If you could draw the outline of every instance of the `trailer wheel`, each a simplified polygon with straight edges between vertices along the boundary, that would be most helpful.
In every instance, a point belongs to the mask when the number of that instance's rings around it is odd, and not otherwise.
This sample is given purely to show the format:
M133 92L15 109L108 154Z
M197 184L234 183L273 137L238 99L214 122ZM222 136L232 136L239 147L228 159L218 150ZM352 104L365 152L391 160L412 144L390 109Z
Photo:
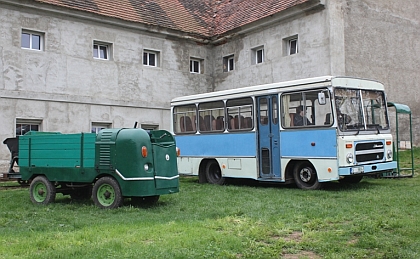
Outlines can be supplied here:
M296 184L300 189L311 190L316 190L321 188L323 184L319 182L318 179L316 171L312 165L308 162L299 162L301 163L297 163L294 169L294 179Z
M148 206L153 205L157 203L160 197L159 195L153 195L155 196L137 197L132 197L131 199L133 204L138 205L144 205Z
M222 175L222 173L218 163L216 160L210 160L212 161L208 161L206 165L206 171L205 169L207 181L212 184L224 185L225 179Z
M37 176L31 183L29 190L30 194L31 201L35 204L41 204L46 205L50 203L54 202L56 194L56 189L54 185L44 176Z
M120 187L118 183L114 178L108 177L102 177L94 184L93 188L92 197L94 201L95 205L103 209L111 209L120 207L123 203L123 199Z

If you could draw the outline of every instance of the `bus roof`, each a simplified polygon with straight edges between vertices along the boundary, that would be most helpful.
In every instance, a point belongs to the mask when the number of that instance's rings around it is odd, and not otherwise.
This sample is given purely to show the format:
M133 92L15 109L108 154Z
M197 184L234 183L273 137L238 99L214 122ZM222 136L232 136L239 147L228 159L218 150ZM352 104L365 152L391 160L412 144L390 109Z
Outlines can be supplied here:
M291 89L286 89L292 87L298 90L309 85L313 87L319 86L325 86L332 85L345 87L365 89L372 89L383 90L384 88L382 84L377 81L357 78L348 77L322 76L320 77L316 77L282 82L252 86L238 88L218 91L192 95L177 97L172 100L170 104L180 104L184 102L188 102L195 101L223 99L228 96L233 97L244 97L254 95L272 94L278 92L276 89L282 88L284 90L293 90Z

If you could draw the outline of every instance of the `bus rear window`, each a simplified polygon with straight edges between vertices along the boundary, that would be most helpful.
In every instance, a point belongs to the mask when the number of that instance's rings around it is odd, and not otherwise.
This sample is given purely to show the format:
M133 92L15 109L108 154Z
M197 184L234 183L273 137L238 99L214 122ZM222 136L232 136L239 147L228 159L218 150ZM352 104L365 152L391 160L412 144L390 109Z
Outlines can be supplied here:
M196 131L196 106L194 105L188 105L184 106L180 106L174 107L173 112L173 125L174 133L195 133Z

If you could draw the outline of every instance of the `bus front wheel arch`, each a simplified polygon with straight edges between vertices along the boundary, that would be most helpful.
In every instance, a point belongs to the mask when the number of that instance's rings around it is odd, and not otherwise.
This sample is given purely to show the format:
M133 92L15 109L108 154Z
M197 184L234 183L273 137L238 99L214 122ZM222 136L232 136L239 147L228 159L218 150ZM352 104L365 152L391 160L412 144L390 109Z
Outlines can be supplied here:
M318 181L318 179L317 174L315 169L311 163L307 161L303 161L296 163L294 166L293 174L294 180L296 184L300 189L309 190L316 190L321 188L323 184Z
M217 160L213 159L212 160L208 160L205 167L205 175L207 182L213 184L222 185L225 183L225 179L222 175L222 172Z

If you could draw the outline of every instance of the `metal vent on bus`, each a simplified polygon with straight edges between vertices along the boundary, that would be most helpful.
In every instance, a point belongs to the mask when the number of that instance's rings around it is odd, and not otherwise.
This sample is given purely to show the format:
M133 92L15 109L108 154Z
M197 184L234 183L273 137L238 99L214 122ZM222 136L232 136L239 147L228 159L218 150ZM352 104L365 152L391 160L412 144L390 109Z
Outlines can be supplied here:
M356 162L362 163L369 162L378 161L382 161L384 157L385 152L385 148L384 143L380 141L375 141L377 142L365 142L357 143L355 147L355 150Z

